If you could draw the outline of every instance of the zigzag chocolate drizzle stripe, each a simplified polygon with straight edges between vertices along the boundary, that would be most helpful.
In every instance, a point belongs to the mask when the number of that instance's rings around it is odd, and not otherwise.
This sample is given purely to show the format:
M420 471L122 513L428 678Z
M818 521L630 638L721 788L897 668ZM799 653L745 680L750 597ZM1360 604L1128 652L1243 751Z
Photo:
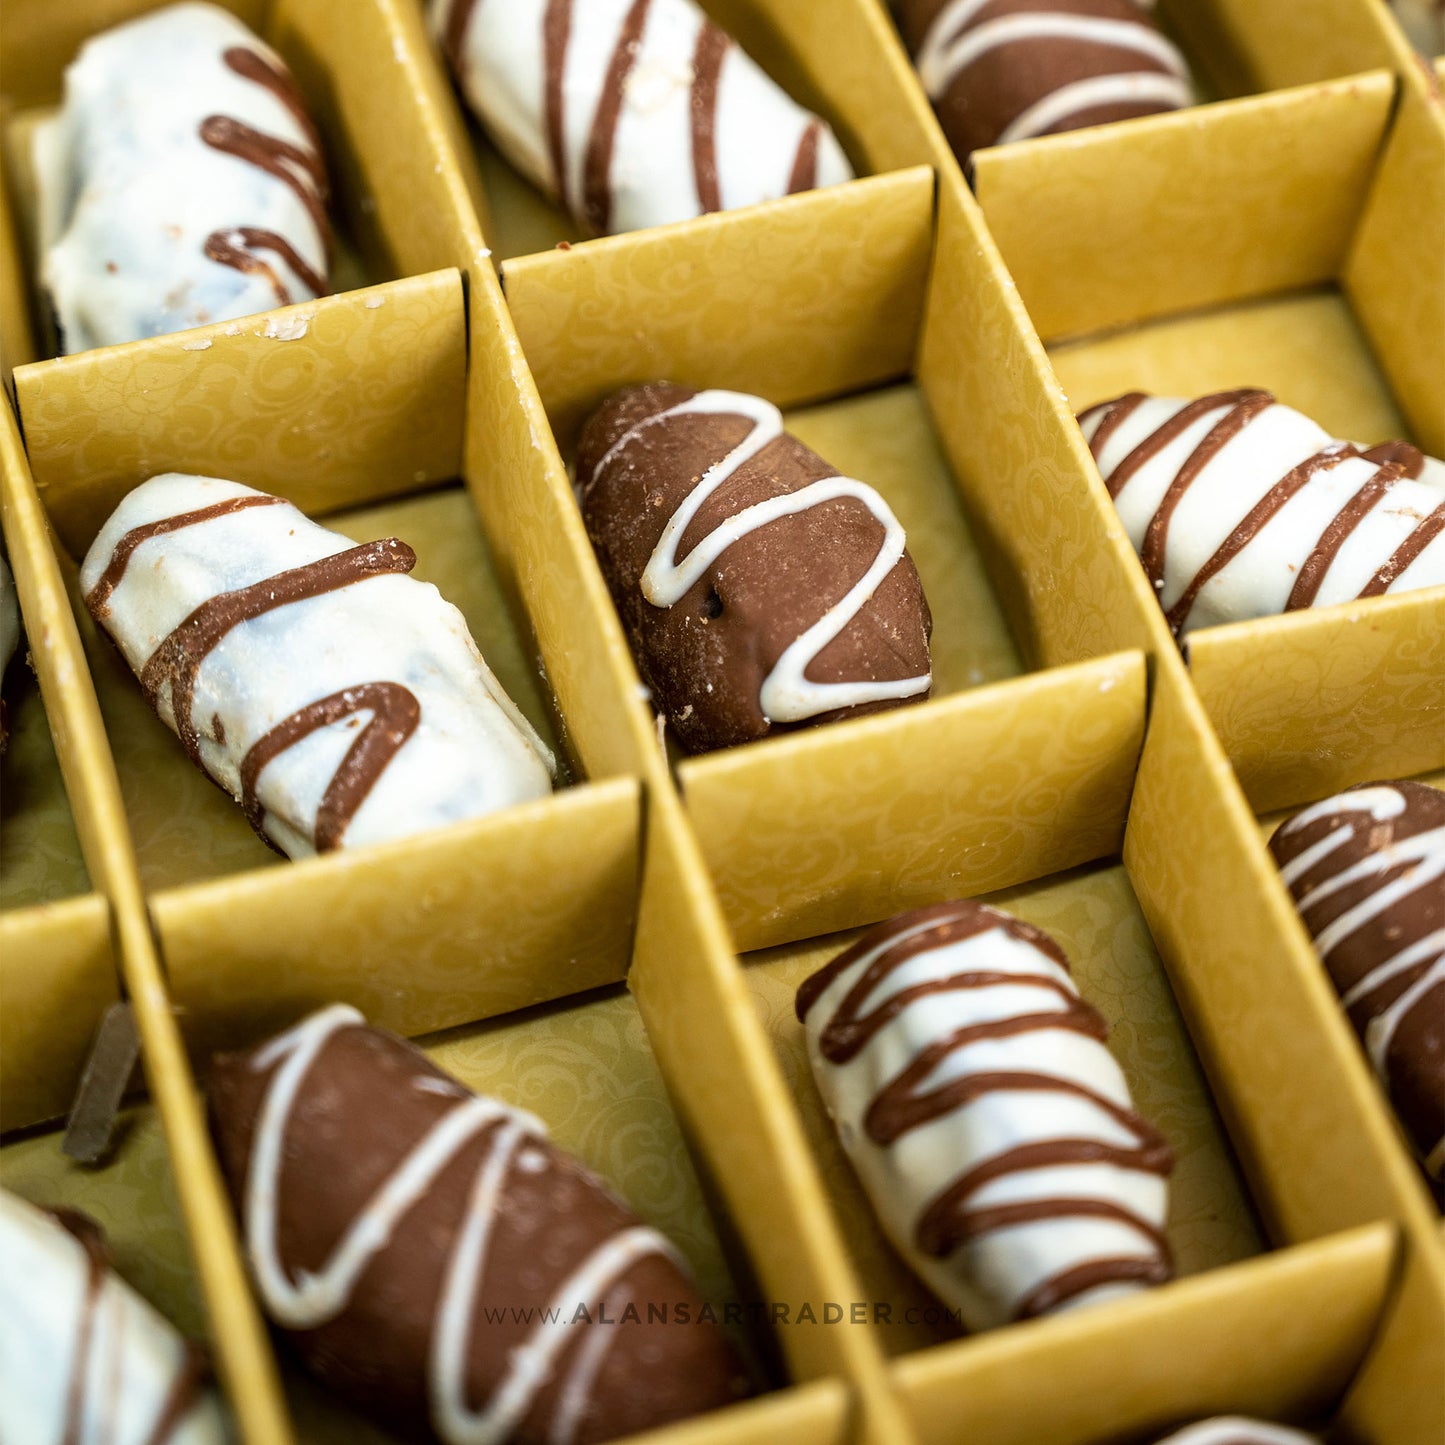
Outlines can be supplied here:
M636 60L651 0L634 0L623 23L607 70L586 149L583 174L583 213L594 231L605 235L610 221L612 202L611 167L626 82Z
M1369 580L1358 595L1361 599L1383 594L1407 569L1436 536L1445 530L1445 503L1442 503L1423 519L1405 540Z
M1401 474L1391 465L1383 465L1345 505L1329 523L1298 572L1285 606L1286 612L1311 607L1331 566L1349 537L1368 514L1386 495Z
M984 906L964 903L924 909L872 932L803 984L797 995L797 1014L803 1021L830 987L867 960L816 1036L819 1052L832 1066L846 1065L886 1029L898 1028L896 1047L918 1035L923 1017L916 1012L909 1032L897 1020L922 998L960 992L1023 989L1049 994L1062 1006L981 1018L923 1043L873 1098L863 1115L866 1134L880 1148L895 1145L904 1135L960 1110L1022 1094L1058 1094L1081 1099L1136 1142L1122 1145L1104 1136L1032 1140L964 1164L959 1176L925 1205L914 1226L915 1245L925 1255L944 1260L964 1243L1019 1225L1081 1217L1113 1220L1140 1234L1150 1247L1150 1255L1077 1260L1039 1284L1015 1307L1015 1318L1028 1318L1102 1285L1124 1281L1162 1282L1170 1276L1169 1247L1160 1227L1119 1201L1062 1194L971 1207L971 1201L988 1183L1033 1170L1097 1163L1164 1176L1172 1167L1172 1153L1160 1133L1139 1114L1078 1081L1039 1069L996 1068L946 1077L947 1060L972 1045L1054 1031L1070 1032L1102 1044L1108 1029L1103 1019L1067 981L1067 961L1056 943L1029 925ZM980 967L945 976L930 976L895 991L868 1013L863 1010L882 984L912 959L996 932L1035 949L1064 975ZM946 1082L928 1087L943 1072Z
M559 198L566 198L568 191L565 125L565 90L564 86L566 59L571 33L572 0L548 0L543 22L545 106L545 117L548 147ZM457 0L454 13L463 15L463 31L474 0ZM460 73L460 50L455 65Z
M312 838L319 853L338 848L346 828L383 771L419 725L422 712L417 697L403 685L391 682L372 682L334 693L292 713L249 748L241 765L242 805L255 831L264 837L265 809L255 793L259 776L268 763L315 731L365 710L372 716L348 750L326 788L316 814Z
M1317 473L1337 465L1353 455L1347 448L1319 452L1291 470L1271 488L1230 533L1190 581L1166 614L1170 626L1177 633L1185 622L1201 589L1253 540L1273 516ZM1394 469L1381 467L1378 477Z
M118 1408L112 1390L125 1388L125 1380L116 1378L123 1350L122 1325L115 1315L117 1300L109 1297L111 1256L99 1226L88 1215L65 1208L53 1208L45 1211L81 1245L86 1257L86 1284L80 1307L67 1387L61 1445L83 1445L96 1438L95 1423L107 1421ZM145 1440L145 1445L164 1445L173 1438L198 1402L210 1371L205 1352L191 1340L183 1340L181 1355ZM101 1399L91 1388L93 1378L109 1387ZM107 1340L105 1358L96 1357L102 1332ZM108 1331L101 1332L102 1310L111 1311Z
M290 1329L314 1329L343 1313L371 1261L387 1247L409 1210L463 1151L479 1144L467 1210L449 1243L431 1331L427 1367L433 1427L442 1440L500 1442L511 1438L566 1349L576 1303L607 1298L637 1262L654 1253L677 1259L669 1243L649 1227L631 1225L605 1239L557 1285L527 1336L509 1353L503 1376L489 1398L476 1405L467 1398L467 1375L492 1230L506 1208L508 1180L525 1145L545 1140L546 1130L533 1116L458 1089L455 1106L442 1114L381 1180L317 1269L295 1272L282 1257L279 1218L286 1135L293 1115L303 1110L307 1077L334 1035L342 1029L366 1026L356 1009L339 1005L320 1011L265 1046L253 1059L256 1070L273 1069L261 1104L245 1182L244 1230L254 1271L271 1316ZM615 1337L615 1330L599 1328L593 1349L578 1350L567 1367L551 1438L567 1439L560 1427L580 1417L603 1352ZM433 1075L417 1070L416 1081L435 1082Z
M278 233L264 228L241 226L231 230L211 232L202 248L209 259L246 273L266 276L280 305L289 305L294 299L289 288L277 273L276 268L255 253L259 250L268 250L278 255L316 296L324 295L327 289L326 282L300 255L289 241Z
M133 552L144 542L179 529L199 524L257 506L283 504L285 499L277 496L259 494L232 498L201 509L162 518L129 531L118 542L105 569L85 598L87 609L97 622L102 621L108 610L109 599L123 578Z
M266 171L291 189L312 219L324 250L329 250L331 235L326 210L329 186L322 157L320 137L289 76L259 53L245 46L231 46L222 54L223 63L237 75L267 90L284 106L308 139L305 148L258 130L232 117L213 114L202 121L198 133L205 144ZM249 274L266 274L281 306L292 302L292 294L270 263L255 254L257 248L277 254L316 296L327 294L327 283L299 254L292 242L274 231L242 224L212 231L202 246L209 259Z
M859 580L783 651L761 686L759 702L763 715L772 721L794 722L837 708L914 696L931 686L931 673L907 679L819 683L807 678L807 669L826 647L852 623L905 553L904 531L887 503L874 489L857 480L836 475L816 480L797 490L767 498L719 521L679 560L677 553L687 530L706 502L749 462L785 432L780 411L770 403L747 394L712 389L643 419L626 430L597 462L591 479L601 475L623 448L647 429L687 415L736 415L752 423L748 435L734 449L707 469L668 519L651 554L639 584L643 597L654 607L673 607L729 547L759 527L826 503L850 497L868 508L884 531L875 560Z
M414 551L399 539L392 538L359 545L217 596L201 604L163 640L142 669L140 681L154 707L167 684L178 735L192 760L200 764L199 734L191 717L196 680L207 654L236 626L284 606L334 591L371 576L411 572L416 560Z
M699 31L693 62L694 76L691 98L692 158L699 207L705 214L722 209L718 177L716 134L718 89L722 68L730 42L725 33L709 21L705 21Z
M1254 419L1275 402L1268 392L1254 391L1238 397L1220 419L1216 422L1179 469L1158 505L1147 527L1140 555L1147 575L1156 588L1162 584L1169 526L1177 507L1190 487L1210 461Z

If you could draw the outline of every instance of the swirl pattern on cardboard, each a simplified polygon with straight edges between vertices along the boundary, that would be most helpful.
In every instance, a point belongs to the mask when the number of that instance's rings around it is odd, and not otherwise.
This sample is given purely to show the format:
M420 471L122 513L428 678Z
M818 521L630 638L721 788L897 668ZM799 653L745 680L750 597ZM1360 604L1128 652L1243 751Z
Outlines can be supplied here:
M431 586L406 576L417 560L407 544L393 537L359 545L312 522L286 500L227 480L172 473L153 478L127 495L93 541L80 572L88 609L125 655L158 715L179 737L193 761L242 804L262 841L295 858L346 846L400 837L546 795L550 791L553 758L485 664L458 611Z
M584 520L645 678L661 711L686 747L697 752L753 740L784 728L870 712L926 697L932 683L928 644L932 620L899 523L885 500L866 483L844 477L786 432L777 407L748 394L656 383L615 392L588 420L578 447L577 473Z
M72 1211L39 1209L8 1191L0 1193L0 1330L0 1438L5 1441L110 1442L114 1445L221 1445L228 1437L217 1396L208 1386L205 1356L113 1271L101 1229L88 1216Z
M1269 845L1322 960L1417 1153L1434 1181L1445 1179L1445 792L1404 780L1351 789L1302 810L1278 829Z
M1085 410L1078 419L1106 485L1176 636L1198 628L1445 583L1445 500L1438 489L1442 465L1402 441L1364 449L1332 438L1314 422L1258 388L1243 388L1187 400L1131 393Z
M976 1330L1099 1302L1168 1280L1172 1271L1164 1227L1172 1152L1158 1131L1133 1109L1123 1074L1105 1046L1106 1022L1077 992L1062 950L1043 932L985 904L956 901L916 910L874 928L799 987L796 1006L818 1090L892 1244L931 1288Z
M586 1445L668 1423L740 1398L747 1386L725 1335L698 1318L703 1305L665 1238L645 1226L586 1169L550 1144L538 1119L465 1089L404 1040L367 1026L357 1010L338 1005L320 1011L255 1050L216 1057L209 1105L223 1165L241 1220L247 1256L266 1309L317 1378L359 1407L450 1445L508 1441Z
M619 233L756 203L853 178L852 168L828 125L792 101L692 0L432 0L431 25L466 99L497 146L528 179L560 204L593 235Z
M895 0L899 21L923 85L937 111L946 136L957 155L964 160L976 149L1186 107L1195 100L1184 59L1176 47L1159 32L1143 0Z
M329 190L319 136L281 58L232 15L208 3L175 4L114 28L89 41L66 73L65 103L59 115L36 129L34 158L39 196L43 278L67 353L178 331L314 298L328 290Z

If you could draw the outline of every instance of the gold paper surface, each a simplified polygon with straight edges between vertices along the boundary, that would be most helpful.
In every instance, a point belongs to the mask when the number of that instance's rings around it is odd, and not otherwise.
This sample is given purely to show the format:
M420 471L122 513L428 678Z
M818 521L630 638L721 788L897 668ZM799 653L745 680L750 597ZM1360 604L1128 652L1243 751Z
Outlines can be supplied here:
M639 807L636 782L617 778L413 838L155 893L150 903L190 1047L199 1060L225 1044L258 1038L307 1010L341 999L359 1006L372 1022L408 1036L485 1018L622 980L628 966L636 905Z
M1079 1311L905 1357L893 1366L924 1445L946 1445L962 1439L987 1439L1000 1445L1097 1445L1126 1436L1157 1438L1182 1424L1219 1414L1241 1414L1311 1424L1334 1404L1371 1343L1372 1333L1388 1288L1396 1241L1388 1226L1377 1224L1222 1269L1131 1298L1108 1311ZM1146 1357L1158 1367L1139 1368Z
M147 477L171 470L216 475L284 494L309 513L322 514L446 480L460 471L460 424L465 355L459 277L445 271L208 327L39 363L17 370L16 389L34 478L65 547L78 559L122 495Z
M100 1015L118 997L105 900L91 894L64 902L9 909L0 914L0 1130L9 1131L62 1115L70 1107Z
M978 198L1034 323L1046 341L1326 281L1337 275L1361 212L1394 95L1393 77L1380 71L1364 77L1165 115L1127 126L1104 126L980 152L974 162Z
M651 793L638 934L630 985L648 1030L658 1062L683 1121L700 1143L712 1177L753 1260L765 1297L797 1313L805 1302L821 1320L824 1303L862 1299L766 1040L757 1025L721 919L678 801L665 791ZM781 1349L795 1378L806 1381L842 1369L859 1389L862 1412L859 1441L907 1439L898 1405L886 1387L879 1348L865 1327L793 1322L782 1330ZM697 1036L705 1029L709 1047L697 1048Z
M1261 840L1255 822L1177 662L1161 666L1123 854L1136 892L1169 973L1267 1228L1288 1240L1306 1239L1372 1219L1393 1218L1406 1230L1406 1266L1399 1308L1371 1365L1374 1386L1357 1418L1365 1435L1425 1445L1445 1429L1445 1402L1430 1392L1404 1388L1399 1382L1418 1379L1419 1360L1445 1350L1445 1253L1440 1250L1438 1216L1380 1103L1378 1090Z
M1190 675L1251 804L1261 812L1320 797L1371 779L1408 776L1445 765L1445 587L1373 600L1369 603L1305 611L1257 621L1247 628L1221 627L1200 632L1188 645Z
M585 418L607 394L629 383L665 379L686 385L752 391L786 407L873 385L907 372L931 250L932 177L920 168L653 231L585 243L569 251L509 261L502 268L503 289L530 367L564 454L570 453Z
M60 1111L120 964L140 1014L157 1110L140 1109L116 1166L85 1176L60 1163L51 1133L0 1148L0 1180L77 1199L117 1223L143 1283L191 1327L205 1297L222 1372L249 1443L285 1442L274 1368L242 1275L171 1003L195 1052L243 1041L339 994L406 1032L507 1012L428 1043L467 1079L514 1090L680 1240L710 1289L744 1288L739 1266L779 1301L919 1292L882 1246L822 1119L788 1030L795 979L833 946L812 935L951 890L994 888L1077 950L1140 1100L1182 1147L1172 1231L1188 1280L1126 1304L960 1341L850 1327L780 1326L777 1340L797 1387L657 1435L674 1445L777 1439L1097 1443L1207 1407L1302 1415L1339 1397L1388 1295L1384 1329L1342 1417L1349 1431L1391 1445L1435 1445L1440 1413L1408 1385L1437 1367L1445 1331L1439 1228L1279 885L1069 413L1078 391L1239 383L1238 362L1344 436L1434 435L1440 349L1430 268L1439 119L1414 72L1382 166L1371 174L1393 87L1381 75L983 155L980 190L1115 155L1091 192L1070 174L1001 241L1015 286L875 0L718 0L708 7L806 100L823 108L865 170L933 161L945 174L889 174L766 207L507 264L512 326L487 258L564 239L535 196L484 154L487 232L472 209L477 162L412 0L365 0L339 29L325 0L239 6L290 54L332 138L357 274L449 270L221 327L25 369L21 395L37 479L68 550L79 553L120 491L149 471L192 465L281 488L326 514L405 495L366 521L416 529L514 693L590 780L537 804L408 843L292 867L270 865L230 804L188 767L105 646L92 653L112 734L106 740L29 475L7 465L6 528L20 518L29 614L46 618L49 721L96 894L0 913L0 1090L6 1123ZM912 710L682 764L680 809L558 454L606 389L665 373L774 395L821 453L896 490L941 617L972 619L937 638L938 700ZM1385 599L1347 629L1333 612L1199 634L1194 677L1256 804L1428 751L1438 599ZM1229 88L1287 84L1399 59L1373 0L1327 0L1332 23L1309 30L1288 0L1208 0L1189 42ZM86 30L146 7L142 0L11 1L0 23L14 108L54 104L63 67ZM1120 277L1088 252L1049 275L1045 244L1077 247L1091 205L1125 227L1130 176L1191 166L1197 200L1139 220L1160 241ZM1052 375L1036 331L1099 327L1105 300L1130 322L1208 282L1230 306L1054 348ZM845 793L871 774L843 852L802 884L794 860L829 840L798 803ZM1279 1236L1293 1241L1390 1218L1406 1235L1398 1289L1386 1278L1395 1236L1383 1225L1229 1265L1260 1247L1239 1174ZM292 1377L286 1390L305 1440L358 1441L358 1423ZM1262 225L1201 246L1230 187ZM631 991L510 1012L621 978L632 953ZM736 961L728 921L745 947L778 936L808 940ZM173 1196L161 1168L160 1119L176 1174ZM486 543L459 489L430 490L462 473ZM1145 664L1155 698L1142 759ZM16 264L0 246L5 295L18 290ZM183 1214L198 1268L181 1258Z
M767 744L687 760L678 770L689 813L737 944L747 950L878 920L907 908L998 888L1117 850L1142 734L1144 670L1139 654L1125 654L859 720L843 730L835 726L800 732Z
M1440 261L1445 252L1445 99L1427 97L1419 86L1406 84L1403 88L1395 122L1345 267L1342 279L1381 366L1412 424L1419 444L1435 457L1445 457L1445 265Z

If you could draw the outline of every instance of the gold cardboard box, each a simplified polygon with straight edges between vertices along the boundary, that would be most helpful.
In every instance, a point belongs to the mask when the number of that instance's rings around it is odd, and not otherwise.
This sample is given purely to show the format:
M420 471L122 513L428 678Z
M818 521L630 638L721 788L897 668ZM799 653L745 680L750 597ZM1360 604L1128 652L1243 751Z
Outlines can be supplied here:
M325 0L235 5L287 56L317 110L339 178L346 238L336 297L227 325L20 368L3 443L4 519L45 708L28 710L26 757L53 749L71 807L53 783L4 806L5 830L74 826L61 861L78 892L54 904L6 894L0 921L0 1097L7 1131L65 1107L100 1010L123 993L137 1013L152 1101L127 1112L119 1155L98 1174L65 1163L52 1130L0 1146L0 1180L32 1198L81 1204L112 1229L123 1270L186 1329L207 1333L242 1437L253 1445L366 1438L356 1420L276 1362L252 1303L186 1055L252 1040L316 1003L344 997L410 1035L465 1080L527 1106L682 1246L708 1294L796 1306L884 1297L923 1312L894 1325L773 1322L742 1338L771 1394L648 1438L670 1441L1103 1441L1224 1408L1341 1425L1382 1445L1427 1445L1445 1428L1425 1380L1445 1347L1445 1261L1436 1218L1263 848L1255 815L1381 763L1429 769L1439 599L1389 599L1359 611L1370 636L1322 689L1270 692L1342 635L1328 614L1200 634L1186 673L1071 421L1060 313L1086 331L1138 321L1190 328L1178 310L1336 281L1337 292L1288 298L1251 335L1267 358L1347 335L1326 388L1367 433L1406 421L1425 442L1445 331L1432 334L1431 223L1409 213L1445 184L1445 126L1377 0L1330 0L1324 27L1281 0L1164 7L1218 94L1331 82L979 156L980 212L947 150L880 2L714 0L707 5L787 87L834 123L865 179L751 211L550 251L576 235L485 150L461 118L412 0L357 0L340 27ZM169 468L215 471L283 492L344 528L402 532L469 621L508 689L562 752L566 786L548 800L413 840L292 865L273 861L185 761L73 598L75 561L117 497L147 474ZM1140 1098L1181 1149L1170 1230L1185 1279L1125 1303L960 1340L883 1244L801 1066L791 990L846 929L933 898L997 893L1066 940ZM584 413L613 386L661 375L764 392L829 460L874 481L904 515L936 615L937 697L917 707L707 757L666 759L570 493L565 463ZM1156 266L1093 281L1093 314L1033 260L1047 235L1027 189L1049 180L1074 218L1129 223L1129 192L1191 164L1214 166L1258 224L1217 268L1162 218ZM150 4L13 0L0 21L20 244L0 224L0 296L29 296L23 137L83 35ZM1320 709L1320 752L1285 751L1309 705ZM1321 183L1284 207L1268 183L1291 168ZM35 354L7 313L3 357Z

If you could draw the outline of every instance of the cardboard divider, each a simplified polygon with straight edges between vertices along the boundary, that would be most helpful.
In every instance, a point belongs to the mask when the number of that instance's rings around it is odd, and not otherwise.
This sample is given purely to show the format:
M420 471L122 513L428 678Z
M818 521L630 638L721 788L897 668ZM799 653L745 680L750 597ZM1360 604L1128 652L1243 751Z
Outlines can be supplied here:
M1190 678L1252 806L1261 812L1329 794L1371 779L1409 776L1445 765L1445 587L1373 600L1369 603L1300 612L1257 621L1249 629L1211 628L1196 635L1187 646Z
M639 795L636 781L621 777L414 838L150 895L150 907L167 962L169 985L194 1057L204 1059L215 1047L260 1038L310 1009L340 1000L356 1005L376 1024L410 1036L481 1020L623 980L630 960L639 869Z
M866 1445L912 1438L885 1378L882 1357L866 1322L824 1323L824 1304L865 1300L846 1254L805 1139L733 958L731 943L679 802L670 789L649 788L644 873L636 948L629 983L677 1111L693 1136L756 1268L766 1301L789 1311L779 1342L790 1371L801 1382L840 1372L857 1390L857 1410L849 1438ZM800 1320L804 1304L811 1307L811 1320Z
M64 546L78 559L123 494L146 477L169 470L210 472L284 493L309 513L324 513L437 484L459 474L465 358L460 279L454 271L444 271L179 334L32 364L16 372L16 392L34 477Z
M1434 456L1445 457L1445 269L1440 260L1445 251L1445 98L1428 96L1414 81L1414 68L1406 77L1390 137L1361 216L1342 274L1343 286L1370 342L1377 362L1410 419L1420 445Z
M793 734L761 749L735 749L684 761L677 770L688 811L739 949L750 950L876 921L904 909L1003 887L1115 852L1119 848L1143 729L1145 676L1142 656L1134 652L1051 671L860 720L854 727Z
M501 270L505 298L563 455L570 455L585 418L607 394L625 384L656 379L758 392L786 408L882 383L908 373L924 298L932 243L933 181L926 169L915 169L666 228L600 240L571 250L507 261Z
M978 199L1034 324L1045 342L1331 280L1338 275L1365 204L1396 91L1392 75L1374 74L1153 118L1147 124L1103 126L978 153L973 171ZM1041 192L1050 195L1049 207L1037 206Z
M1375 1224L1222 1269L1129 1299L1108 1312L1070 1314L902 1358L892 1369L924 1445L942 1445L963 1439L987 1439L995 1445L1102 1445L1123 1440L1153 1440L1190 1421L1221 1414L1241 1414L1313 1426L1331 1413L1363 1360L1387 1303L1396 1239L1389 1225Z
M1192 60L1227 94L1276 90L1354 74L1367 69L1392 66L1398 57L1392 25L1384 12L1383 0L1317 0L1306 9L1288 0L1162 0L1159 9L1166 25L1182 39Z
M119 997L110 936L110 915L104 898L94 893L60 902L0 912L0 1131L8 1131L63 1114L70 1104L102 1012Z
M1380 1104L1377 1088L1278 874L1270 863L1247 803L1178 661L1162 656L1125 845L1125 863L1170 975L1265 1220L1280 1237L1294 1242L1381 1218L1395 1219L1405 1229L1405 1259L1399 1301L1372 1357L1359 1427L1366 1437L1423 1445L1445 1429L1445 1400L1404 1384L1421 1378L1421 1361L1445 1351L1445 1253L1440 1250L1438 1216Z
M19 1115L9 1093L12 1059L5 1063L7 1125L33 1121L36 1109L48 1114L70 1091L97 1015L75 1008L85 1001L64 990L79 975L88 980L92 1006L101 1006L118 986L133 1008L147 1081L156 1106L216 1348L216 1365L246 1439L284 1445L289 1440L269 1349L243 1275L231 1227L150 927L113 762L43 507L21 450L15 418L8 405L0 409L0 502L35 663L88 870L101 898L110 956L119 973L101 983L93 920L89 940L74 931L55 941L71 959L69 968L54 968L47 953L23 977L27 1041L19 1062L57 1072L33 1073L19 1089Z

